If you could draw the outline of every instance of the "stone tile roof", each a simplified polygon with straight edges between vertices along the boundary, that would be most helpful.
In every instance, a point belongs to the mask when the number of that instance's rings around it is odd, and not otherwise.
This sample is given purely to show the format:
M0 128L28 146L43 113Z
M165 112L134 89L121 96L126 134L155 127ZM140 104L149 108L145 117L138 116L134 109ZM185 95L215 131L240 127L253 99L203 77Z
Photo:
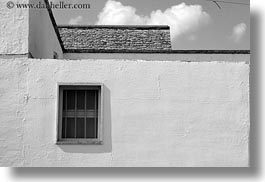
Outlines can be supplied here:
M169 26L58 26L59 33L65 50L127 50L171 50L170 30Z

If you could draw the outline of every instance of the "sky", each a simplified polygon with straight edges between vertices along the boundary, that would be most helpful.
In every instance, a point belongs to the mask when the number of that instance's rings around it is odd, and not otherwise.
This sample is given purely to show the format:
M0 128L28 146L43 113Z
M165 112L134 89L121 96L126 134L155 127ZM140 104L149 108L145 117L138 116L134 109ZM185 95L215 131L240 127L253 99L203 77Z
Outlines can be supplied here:
M54 16L58 25L138 25L170 25L171 37L173 49L179 50L208 49L220 50L227 49L235 49L239 50L250 49L250 6L248 5L231 4L220 2L217 5L213 2L205 0L63 0L66 3L90 4L90 9L53 9ZM219 0L221 1L250 4L249 0ZM50 1L58 2L62 0L52 0Z

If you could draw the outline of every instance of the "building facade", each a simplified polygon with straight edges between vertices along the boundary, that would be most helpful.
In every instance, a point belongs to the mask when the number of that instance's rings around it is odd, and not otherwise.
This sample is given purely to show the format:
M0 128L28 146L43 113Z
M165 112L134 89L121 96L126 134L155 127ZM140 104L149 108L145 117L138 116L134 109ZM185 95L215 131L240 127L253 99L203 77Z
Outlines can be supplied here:
M57 26L50 9L5 9L5 2L0 2L1 11L3 15L1 19L0 54L0 165L16 167L168 167L249 167L249 129L250 125L249 110L249 71L250 55L249 51L188 50L182 51L171 50L168 27L98 27L81 27ZM117 31L123 32L105 40L94 36L115 35ZM131 37L131 45L125 42ZM153 37L150 41L143 39ZM127 37L117 37L125 34Z

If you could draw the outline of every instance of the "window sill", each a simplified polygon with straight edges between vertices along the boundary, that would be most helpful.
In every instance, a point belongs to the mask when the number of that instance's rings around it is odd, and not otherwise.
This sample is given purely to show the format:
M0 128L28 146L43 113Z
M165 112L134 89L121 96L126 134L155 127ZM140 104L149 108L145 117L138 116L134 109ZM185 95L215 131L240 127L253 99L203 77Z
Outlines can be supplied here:
M96 140L98 141L92 140L94 141L89 140L79 141L81 140L77 141L69 141L65 140L67 141L58 141L57 140L56 145L103 145L103 141L100 141Z

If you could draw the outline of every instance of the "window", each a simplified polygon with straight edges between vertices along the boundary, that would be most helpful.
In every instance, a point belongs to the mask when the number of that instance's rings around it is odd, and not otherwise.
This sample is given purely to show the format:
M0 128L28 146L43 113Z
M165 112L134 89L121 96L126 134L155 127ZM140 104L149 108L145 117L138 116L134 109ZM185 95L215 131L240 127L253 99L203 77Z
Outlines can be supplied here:
M59 104L58 125L58 129L57 144L102 144L102 85L98 84L91 85L59 85Z

